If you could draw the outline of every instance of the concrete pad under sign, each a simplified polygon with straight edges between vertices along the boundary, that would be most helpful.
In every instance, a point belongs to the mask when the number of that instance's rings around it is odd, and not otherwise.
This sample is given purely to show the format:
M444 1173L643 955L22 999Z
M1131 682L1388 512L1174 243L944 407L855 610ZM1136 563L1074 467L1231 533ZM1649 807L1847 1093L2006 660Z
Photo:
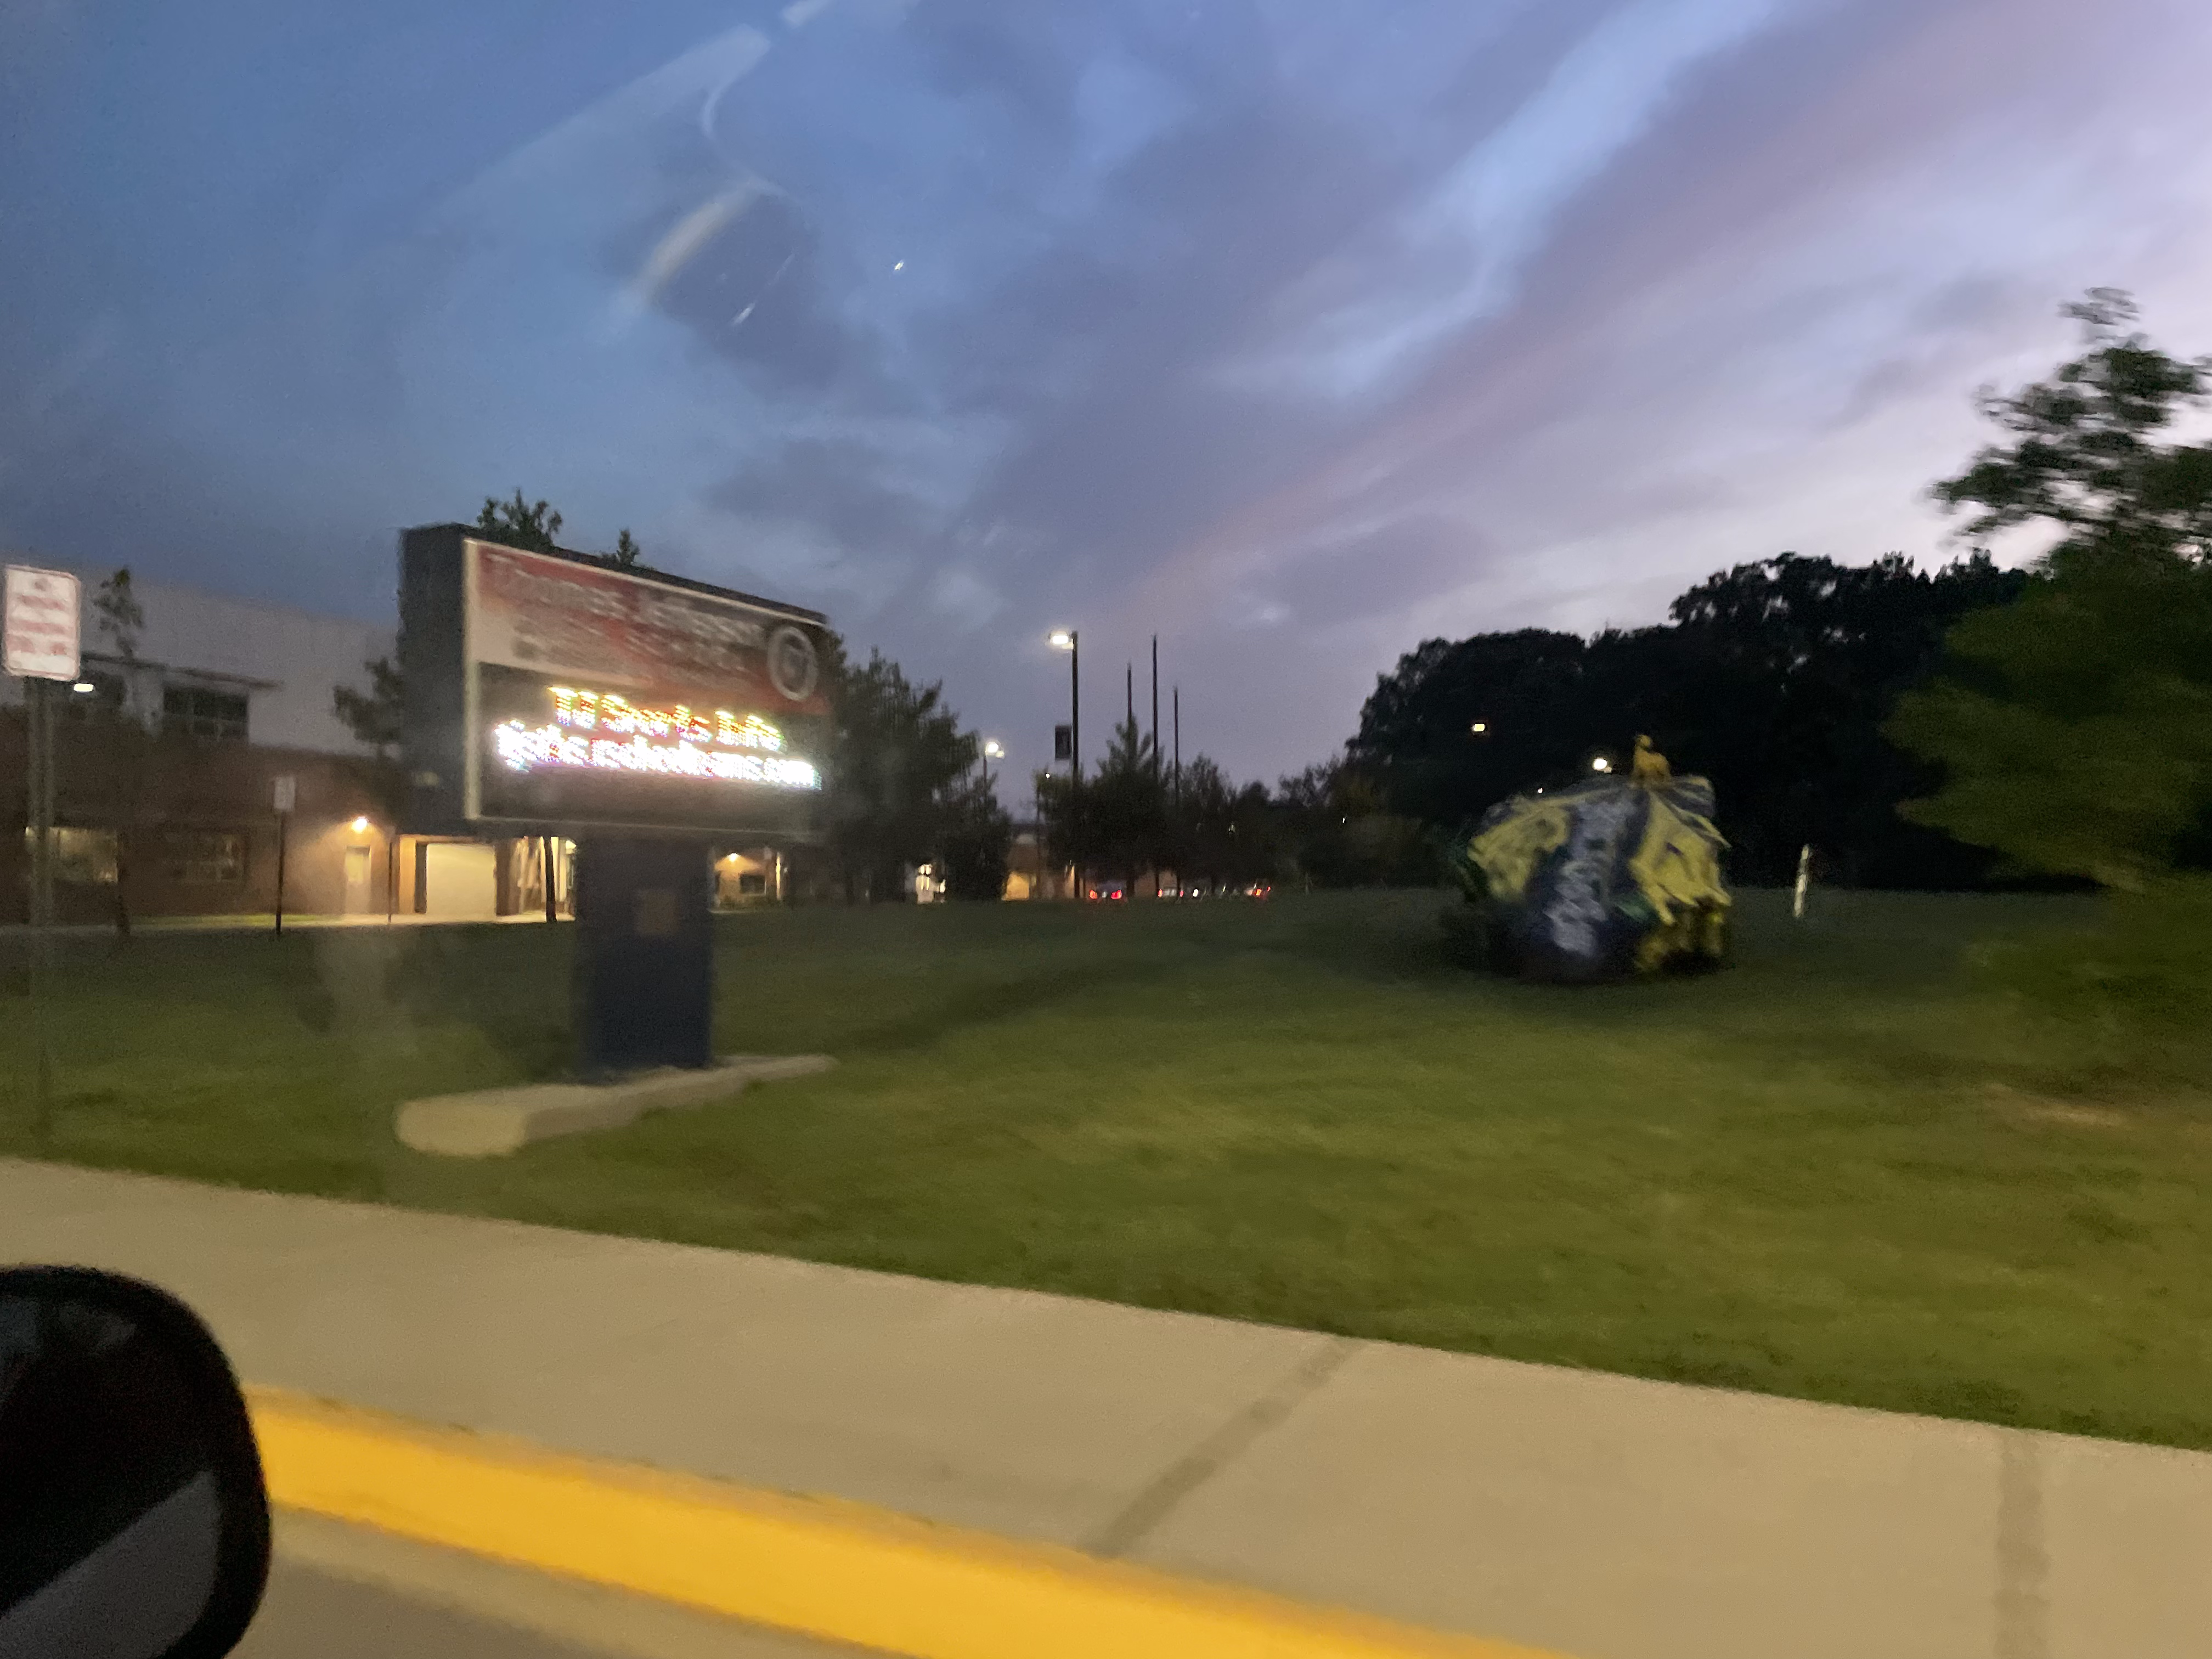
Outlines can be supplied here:
M544 1084L438 1097L404 1103L396 1115L395 1129L400 1142L418 1152L451 1157L489 1157L509 1154L528 1144L566 1134L625 1127L650 1111L698 1107L735 1097L749 1084L816 1074L836 1065L828 1055L731 1056L704 1070L663 1069L607 1083Z

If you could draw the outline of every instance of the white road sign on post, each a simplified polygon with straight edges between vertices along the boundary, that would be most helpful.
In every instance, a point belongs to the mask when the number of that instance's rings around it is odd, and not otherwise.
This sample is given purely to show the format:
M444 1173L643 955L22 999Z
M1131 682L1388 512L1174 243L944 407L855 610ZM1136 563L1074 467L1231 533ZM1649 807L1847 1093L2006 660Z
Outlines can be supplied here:
M12 676L75 683L80 673L80 584L76 575L66 572L12 565L6 567L4 579L4 617L0 619L0 629L4 629L4 670Z

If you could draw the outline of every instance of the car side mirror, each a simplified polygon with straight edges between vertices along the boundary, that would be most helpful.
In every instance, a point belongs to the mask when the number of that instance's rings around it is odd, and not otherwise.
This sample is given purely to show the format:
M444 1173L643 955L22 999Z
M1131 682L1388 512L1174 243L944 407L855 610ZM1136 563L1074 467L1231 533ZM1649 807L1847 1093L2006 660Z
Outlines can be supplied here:
M268 1573L270 1543L266 1491L246 1407L228 1362L202 1322L173 1297L143 1283L87 1268L28 1267L0 1270L0 1659L216 1659L238 1644L258 1608Z

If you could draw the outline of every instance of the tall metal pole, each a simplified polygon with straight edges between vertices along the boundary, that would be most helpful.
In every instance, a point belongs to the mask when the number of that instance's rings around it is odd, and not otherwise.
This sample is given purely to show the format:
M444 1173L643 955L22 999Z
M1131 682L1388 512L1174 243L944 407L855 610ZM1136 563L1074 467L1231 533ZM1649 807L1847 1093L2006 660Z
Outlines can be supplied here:
M47 1001L51 975L51 928L52 921L52 840L56 809L53 684L42 678L27 678L27 779L33 841L30 988L35 1030L36 1064L33 1130L35 1148L48 1151L52 1137L53 1067Z
M24 680L26 700L27 765L27 794L31 836L31 882L29 892L29 922L34 930L43 929L46 924L46 908L49 891L47 859L51 823L47 814L46 720L46 682L36 678Z
M1155 633L1151 641L1151 730L1152 746L1152 772L1155 781L1159 778L1162 760L1159 743L1158 674L1158 636Z
M1081 754L1079 711L1079 632L1071 629L1069 634L1071 667L1071 777L1073 785L1079 785L1081 779Z
M1126 717L1127 722L1131 727L1134 728L1133 703L1133 663L1125 665L1125 681Z
M1180 800L1180 710L1179 685L1172 690L1173 726L1173 788L1176 799Z
M289 811L277 813L278 834L276 856L274 933L281 937L283 923L284 896Z

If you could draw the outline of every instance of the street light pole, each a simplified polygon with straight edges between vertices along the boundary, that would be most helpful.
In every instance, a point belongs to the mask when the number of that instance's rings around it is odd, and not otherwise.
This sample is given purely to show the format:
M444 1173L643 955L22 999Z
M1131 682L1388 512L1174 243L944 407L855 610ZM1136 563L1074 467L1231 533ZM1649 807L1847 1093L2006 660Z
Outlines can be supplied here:
M1079 632L1074 629L1055 630L1048 641L1054 647L1068 651L1071 659L1071 781L1080 784L1081 755L1079 715Z
M1079 632L1073 629L1055 631L1048 639L1053 647L1068 651L1071 660L1070 783L1068 805L1072 826L1081 781L1081 755L1079 712ZM1076 872L1072 860L1067 872L1072 884Z

